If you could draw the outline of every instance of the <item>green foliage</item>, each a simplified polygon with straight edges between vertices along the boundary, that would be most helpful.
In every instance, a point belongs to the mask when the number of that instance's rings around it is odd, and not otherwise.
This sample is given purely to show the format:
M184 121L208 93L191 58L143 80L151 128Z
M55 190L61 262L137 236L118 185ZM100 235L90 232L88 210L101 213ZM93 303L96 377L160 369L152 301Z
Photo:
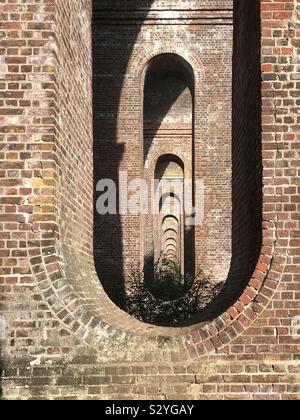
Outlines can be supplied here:
M159 260L155 264L153 277L144 277L145 285L147 289L151 292L154 297L164 301L176 300L182 297L186 294L193 284L194 280L192 276L183 276L181 273L181 268L178 260L167 258L162 254Z
M220 291L222 285L214 286L206 279L202 271L195 277L182 275L180 265L178 261L161 255L160 259L155 263L153 277L146 277L143 271L136 268L132 268L131 285L126 301L126 305L128 313L140 320L144 322L161 325L174 324L187 319L198 313L200 309L206 306Z

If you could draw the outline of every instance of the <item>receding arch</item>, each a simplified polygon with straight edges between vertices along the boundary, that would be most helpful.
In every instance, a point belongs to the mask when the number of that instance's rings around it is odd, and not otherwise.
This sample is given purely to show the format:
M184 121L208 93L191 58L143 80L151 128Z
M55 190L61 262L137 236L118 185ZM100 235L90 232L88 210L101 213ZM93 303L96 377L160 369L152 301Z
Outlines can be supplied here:
M234 145L237 146L236 160L241 160L236 167L237 184L254 185L249 196L249 200L253 197L252 203L237 199L235 213L240 215L239 226L243 225L243 221L250 227L245 230L241 229L240 236L244 245L254 243L260 254L251 250L243 256L241 251L239 260L241 264L240 276L234 277L239 283L235 293L227 301L225 296L225 305L219 306L218 310L208 316L204 316L199 320L212 321L208 326L201 326L176 331L180 339L175 340L177 347L172 348L172 353L178 349L178 359L195 358L202 354L209 353L212 344L225 338L229 343L245 330L269 304L275 291L279 284L287 257L282 251L278 243L274 238L284 234L282 226L265 211L265 219L270 221L264 228L264 237L267 238L269 250L260 248L261 242L257 233L261 228L254 219L258 208L257 191L260 179L250 174L249 167L253 169L257 163L259 169L259 150L250 158L249 166L245 165L251 144L259 144L256 132L251 131L251 136L245 128L254 125L260 109L257 91L260 81L260 74L254 65L253 70L249 76L249 67L245 68L251 58L251 54L256 54L255 43L253 39L259 31L259 25L252 25L251 14L255 9L249 1L250 6L246 8L245 16L249 16L251 23L249 32L244 30L244 20L236 23L240 32L242 27L244 37L238 37L236 44L241 45L241 50L236 52L235 67L236 71L235 80L236 84L235 123ZM70 302L65 293L65 288L55 287L59 282L71 288L71 292L75 293L76 303L71 306L79 311L70 324L70 311L60 322L70 334L77 337L79 343L91 343L93 351L97 347L101 348L99 356L103 353L103 333L109 330L116 341L124 343L121 352L118 346L115 356L120 357L119 362L124 364L124 359L136 362L136 357L144 354L148 344L153 348L153 357L158 360L166 360L161 358L161 337L168 337L174 333L173 329L145 328L136 321L130 320L112 304L107 303L106 295L99 285L99 279L94 271L90 269L91 263L78 258L78 254L74 254L77 244L68 237L69 258L65 258L66 267L70 261L75 260L79 262L71 276L65 277L65 266L60 270L59 264L62 260L60 245L57 249L57 271L53 273L53 258L43 254L43 241L37 241L36 249L30 240L27 247L41 258L42 264L31 257L30 264L46 304L57 318L61 319L61 307L68 307ZM143 341L138 336L138 342L128 350L128 340L132 340L135 332L145 331ZM261 272L261 266L254 272L255 264L259 259L268 266L265 271ZM272 199L275 205L281 205L279 197L271 193L267 195L268 200ZM113 348L111 344L103 356L106 362L112 355ZM250 270L243 272L244 261L250 261ZM78 226L85 215L85 211L77 214ZM147 342L146 337L150 334L156 335L158 339ZM74 231L74 225L67 225L67 233ZM100 153L95 155L95 164L99 165ZM96 329L92 327L95 323L104 325L103 328ZM113 115L118 115L118 107L113 106ZM98 264L103 266L105 259L101 257ZM78 330L74 327L79 320L81 326ZM115 281L114 275L110 275L108 281ZM124 59L124 75L126 70L127 61ZM241 289L244 293L243 297L239 300ZM244 233L251 232L251 239ZM147 351L144 360L149 360ZM250 123L248 119L249 115L253 116ZM136 56L133 56L132 63L135 63ZM254 101L253 97L253 89L256 93ZM101 305L94 304L99 299ZM264 284L267 277L271 280ZM128 52L128 61L132 51ZM274 255L280 255L280 258L274 258ZM246 298L250 304L244 304ZM246 90L240 91L241 85ZM53 294L49 300L50 290ZM190 322L198 323L199 319ZM135 74L141 74L137 69ZM273 164L277 165L275 157ZM185 348L181 343L187 343ZM102 306L101 298L105 302ZM99 229L100 235L104 232ZM223 350L218 347L219 353ZM266 264L266 259L271 262ZM153 346L154 341L158 346ZM249 213L248 208L253 209ZM89 185L92 180L88 179Z
M171 220L175 223L178 223L179 221L178 217L177 217L174 215L165 215L162 221L163 223L167 221L168 219L168 221Z
M185 238L184 193L184 182L187 177L193 178L193 149L194 101L195 79L193 68L184 58L177 54L171 53L164 53L151 58L144 70L144 102L143 106L144 160L144 175L147 180L152 176L158 181L155 185L156 190L160 184L168 182L173 184L174 189L178 188L179 192L169 191L169 193L159 192L159 213L169 212L178 213L178 239L182 269L192 271L190 256L185 262L185 255L193 256L193 250L185 252L186 244L189 243L189 247L193 244L193 240ZM144 232L145 266L153 266L161 250L161 239L155 240L158 232L159 239L163 234L163 213L157 217L144 217ZM184 141L184 157L180 157L173 153L177 143ZM184 133L184 140L179 137ZM190 237L195 233L190 231ZM175 207L171 210L168 206Z
M165 240L165 244L167 245L171 244L175 246L177 245L177 240L173 238L168 238Z
M164 235L168 233L172 233L171 232L175 234L176 236L178 232L176 229L171 228L167 228L164 232Z
M146 57L140 57L138 54L134 53L131 61L130 64L127 69L130 74L130 76L134 75L137 76L138 82L143 81L143 76L141 72L141 63L145 63L147 60L147 56L152 58L149 60L145 70L145 80L146 78L146 74L149 68L149 64L150 64L155 61L155 58L161 56L170 54L171 55L175 55L176 57L176 49L178 53L178 58L180 55L181 50L184 51L184 48L170 45L166 45L160 48L156 47L155 47L144 56ZM194 70L198 73L200 72L199 68L197 68L198 64L199 63L197 59L199 59L200 61L199 55L200 57L199 51L195 51L193 52L187 51L186 56L186 58L190 56L192 58L193 56ZM193 90L190 88L191 84L188 84L188 89L193 93L197 92L199 98L199 94L201 87L197 86L195 86L195 80L193 77ZM164 51L162 50L174 51L161 54L153 58L155 51ZM179 72L178 71L176 76L182 76L183 80L185 80L184 77L190 73L188 72L184 72L184 74ZM257 161L257 157L256 157L251 160L251 165L256 163ZM238 175L242 172L241 168L240 166L237 170ZM157 71L154 69L158 66L153 66L153 72ZM248 220L247 223L251 225L251 221ZM246 210L242 213L246 215L247 211ZM198 121L200 121L199 116L199 111L198 114ZM182 60L178 60L177 59L177 63L181 61ZM135 63L135 60L137 60L138 64ZM254 192L255 197L257 197L256 193ZM240 211L236 210L236 214ZM255 222L253 222L253 227L255 224ZM260 244L259 240L257 244ZM249 258L249 259L252 258L248 255ZM227 303L229 301L225 299ZM238 203L236 207L237 209L238 205ZM166 150L163 152L166 153ZM198 80L200 80L199 78L198 76ZM240 165L242 166L242 162ZM240 236L242 236L241 233ZM203 70L202 68L201 71ZM101 266L101 261L100 264ZM249 275L249 270L248 273ZM232 284L233 286L233 281Z

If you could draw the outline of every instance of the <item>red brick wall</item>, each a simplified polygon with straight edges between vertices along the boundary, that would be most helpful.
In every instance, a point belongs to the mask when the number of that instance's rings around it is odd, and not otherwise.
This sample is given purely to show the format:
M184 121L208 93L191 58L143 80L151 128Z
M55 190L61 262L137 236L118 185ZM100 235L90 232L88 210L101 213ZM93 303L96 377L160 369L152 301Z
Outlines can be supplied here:
M191 181L193 176L192 166L194 153L193 134L193 125L194 103L193 93L194 89L194 79L193 70L188 63L184 61L177 55L163 54L150 61L145 75L143 120L144 142L144 163L143 178L147 181L149 192L152 185L153 179L161 180L164 174L157 174L158 162L162 159L172 162L177 161L169 171L171 177L178 176ZM146 214L143 218L142 228L145 243L140 245L145 258L145 268L153 275L154 262L158 260L162 251L162 228L163 218L166 214L167 207L162 211L163 215ZM194 263L193 247L189 249L183 233L185 221L183 215L179 216L177 246L177 257L181 259L182 272L192 272ZM180 205L184 209L184 196L178 190ZM157 197L158 204L161 197Z
M111 303L102 289L92 263L92 200L93 184L91 154L92 137L91 92L90 2L86 0L45 0L38 3L32 0L20 4L5 1L0 4L1 22L0 54L5 57L4 75L0 81L0 134L1 148L0 189L1 265L0 270L1 352L2 390L4 399L55 398L102 399L134 398L259 399L299 399L299 341L292 326L293 317L299 316L299 184L298 64L300 27L297 1L262 1L262 153L263 161L262 246L254 274L242 279L244 290L230 308L210 322L180 329L169 329L146 326L130 318ZM250 218L243 207L234 207L245 216L245 233L258 223L259 180L255 178L254 166L259 162L259 128L252 122L260 120L255 106L257 94L256 57L246 34L252 34L251 43L257 42L254 35L255 9L259 4L240 0L235 2L235 50L242 60L236 57L233 81L235 93L233 126L234 140L242 138L234 158L240 163L241 185L251 179L252 200L245 201L254 214ZM245 257L247 271L253 262L246 244L241 241L240 260ZM252 130L255 147L249 150ZM220 0L208 3L220 8ZM237 219L235 227L243 226L243 221ZM183 8L192 3L180 1ZM224 7L230 7L230 2L223 1Z
M203 2L204 10L197 11L197 1L189 4L179 3L184 10L181 16L176 13L171 20L166 20L166 14L156 9L173 8L172 3L156 1L148 18L146 12L136 12L132 21L133 12L106 12L106 3L96 3L94 19L94 163L96 179L107 178L117 179L119 170L128 172L129 180L143 177L143 139L141 133L143 129L143 75L151 59L159 54L172 53L181 56L192 66L195 78L194 107L194 128L193 151L185 156L189 142L191 147L192 139L187 139L183 132L181 140L178 132L170 136L152 140L151 155L146 163L146 178L150 178L156 160L161 153L172 153L180 157L186 165L190 177L193 170L196 179L203 180L205 185L205 219L203 225L197 227L195 242L195 265L197 270L203 269L213 282L225 281L230 267L231 251L231 95L232 65L232 5L229 1L220 3L215 7L209 2ZM124 289L133 264L140 264L144 258L142 217L133 215L100 217L95 215L95 255L97 270L105 289L114 300ZM130 2L128 8L137 7L137 3ZM179 126L182 131L189 127ZM124 25L122 33L119 26ZM146 228L146 237L150 235Z

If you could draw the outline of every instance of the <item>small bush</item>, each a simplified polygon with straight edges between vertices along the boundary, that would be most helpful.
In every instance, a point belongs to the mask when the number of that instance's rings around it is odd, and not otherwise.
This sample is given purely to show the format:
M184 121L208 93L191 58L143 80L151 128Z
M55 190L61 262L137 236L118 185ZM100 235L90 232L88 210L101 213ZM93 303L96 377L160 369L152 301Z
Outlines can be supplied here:
M143 271L137 268L132 269L129 293L126 300L126 306L129 314L146 323L165 325L166 324L174 324L187 319L196 314L216 297L224 284L213 286L201 270L196 277L181 275L180 265L177 260L169 259L162 255L159 260L155 263L153 277L146 277Z

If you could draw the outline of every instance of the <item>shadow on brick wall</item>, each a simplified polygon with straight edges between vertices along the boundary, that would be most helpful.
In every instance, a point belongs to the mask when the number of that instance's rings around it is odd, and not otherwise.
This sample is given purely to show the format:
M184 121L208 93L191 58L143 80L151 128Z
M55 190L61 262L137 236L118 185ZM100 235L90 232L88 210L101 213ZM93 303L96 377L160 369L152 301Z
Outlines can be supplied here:
M233 124L232 149L232 259L229 274L222 292L203 310L194 318L185 323L186 325L212 320L226 311L241 295L252 277L259 259L262 245L262 181L263 169L262 165L261 118L261 39L260 0L234 0L234 40L233 63L233 86L232 99L233 109L232 118Z
M232 191L233 195L232 230L232 263L229 277L223 292L222 299L227 304L226 308L221 303L220 308L222 312L226 309L238 299L243 292L253 274L259 259L262 245L262 177L263 169L262 165L261 116L261 37L260 0L234 0L234 41L233 64L233 136L232 140L233 164Z
M93 0L94 11L93 28L93 97L94 119L94 171L95 191L98 180L105 178L113 179L118 187L120 164L124 157L125 145L117 142L117 124L121 93L130 58L143 21L143 15L146 17L153 0L131 1L115 1L112 6L111 2L100 0ZM94 257L96 269L102 284L109 297L119 306L123 306L125 292L123 266L123 237L122 222L119 215L99 215L96 210L96 200L99 196L99 192L95 197L94 226ZM139 7L140 13L140 22L125 29L123 25L119 25L119 33L108 49L105 45L112 41L109 32L109 25L105 28L102 23L104 14L116 9L121 17L123 10ZM127 36L127 48L118 48L116 39L119 36Z
M262 172L261 127L261 80L260 57L261 46L260 15L260 0L234 0L234 42L233 65L233 130L232 143L233 159L232 192L233 196L232 227L232 262L228 278L222 292L211 304L189 323L211 320L227 310L241 295L253 273L259 258L262 242ZM118 48L116 44L102 50L104 45L110 42L109 31L103 31L100 21L103 11L112 9L108 1L94 1L93 42L93 58L94 144L94 171L95 189L98 179L106 178L115 179L117 186L121 161L124 157L125 145L117 142L117 123L121 92L128 65L143 19L139 20L140 24L130 26L130 30L126 30L120 25L120 36L126 36L127 48ZM121 306L125 294L123 266L123 232L120 216L99 216L95 208L94 217L94 253L96 269L106 292L113 301ZM144 0L138 3L140 12L146 17L153 0ZM113 9L125 9L124 2L115 1ZM136 1L130 0L125 5L137 6Z
M262 128L261 65L261 37L260 0L234 0L234 41L233 64L233 135L232 140L233 164L232 191L233 195L232 230L232 264L227 284L224 291L225 299L230 306L240 296L249 282L254 272L260 256L262 244L263 191L262 140L261 136Z

